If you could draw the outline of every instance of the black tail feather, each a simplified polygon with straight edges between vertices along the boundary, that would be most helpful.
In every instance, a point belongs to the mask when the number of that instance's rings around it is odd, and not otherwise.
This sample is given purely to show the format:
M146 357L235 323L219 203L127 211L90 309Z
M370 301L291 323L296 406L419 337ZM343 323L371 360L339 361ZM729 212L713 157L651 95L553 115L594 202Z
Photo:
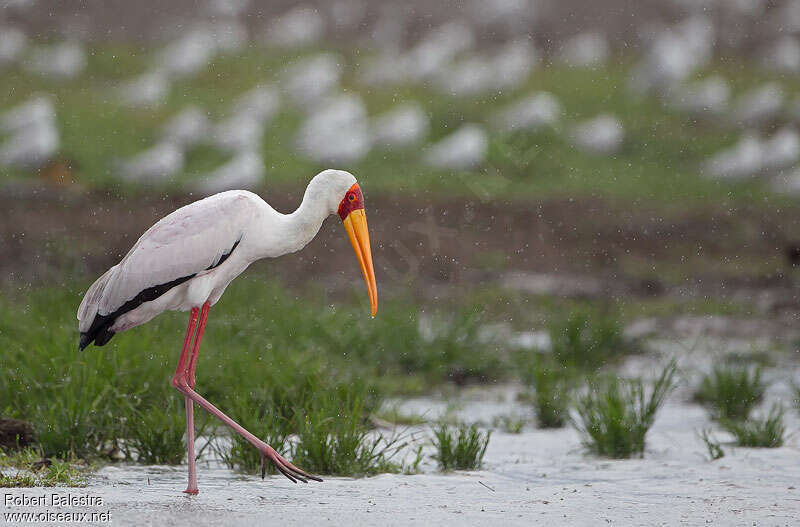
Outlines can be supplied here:
M116 316L106 316L97 314L90 327L87 331L80 334L79 349L84 350L89 344L93 343L97 346L103 346L114 336L114 332L110 330L116 319Z
M105 327L102 332L99 333L95 338L94 342L95 346L103 346L111 340L115 334L114 332L109 329L109 327Z

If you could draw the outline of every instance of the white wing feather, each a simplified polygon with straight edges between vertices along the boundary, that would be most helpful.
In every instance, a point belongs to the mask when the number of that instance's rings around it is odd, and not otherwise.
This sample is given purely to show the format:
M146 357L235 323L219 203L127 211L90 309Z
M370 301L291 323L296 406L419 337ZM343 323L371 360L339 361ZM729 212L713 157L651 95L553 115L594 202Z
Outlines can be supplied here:
M78 311L80 331L87 330L96 314L105 315L111 313L145 289L204 271L213 266L242 238L258 211L256 195L243 191L230 191L214 195L183 207L164 217L143 234L121 262L110 269L88 291Z

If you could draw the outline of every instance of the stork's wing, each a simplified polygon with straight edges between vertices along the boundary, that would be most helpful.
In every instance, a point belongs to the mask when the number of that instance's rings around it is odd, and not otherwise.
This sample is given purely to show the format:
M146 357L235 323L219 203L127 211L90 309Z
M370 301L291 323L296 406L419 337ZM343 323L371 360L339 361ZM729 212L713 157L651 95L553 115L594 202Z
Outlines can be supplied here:
M249 193L240 191L232 191L218 194L183 207L163 218L144 233L121 262L109 270L88 292L78 311L80 331L87 331L96 314L108 315L146 289L165 284L194 275L217 265L222 257L230 252L242 238L258 211L254 198L261 199Z

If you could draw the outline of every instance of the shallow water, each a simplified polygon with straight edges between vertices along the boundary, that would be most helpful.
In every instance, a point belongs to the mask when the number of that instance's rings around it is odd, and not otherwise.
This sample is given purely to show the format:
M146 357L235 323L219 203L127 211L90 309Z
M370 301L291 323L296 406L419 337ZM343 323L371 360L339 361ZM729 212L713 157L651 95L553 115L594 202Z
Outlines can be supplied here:
M708 424L703 410L677 402L665 407L650 435L646 458L620 461L602 460L581 455L579 438L573 430L541 431L529 429L518 435L494 433L487 453L485 471L445 474L432 472L418 475L383 475L366 479L331 478L320 484L296 485L276 475L264 479L237 474L210 460L198 466L200 495L191 497L182 494L186 479L185 467L132 466L108 466L93 477L87 489L58 489L59 494L102 496L105 505L73 509L93 511L111 510L113 525L241 525L310 522L339 525L418 525L457 521L470 526L502 521L517 526L541 519L574 525L593 525L607 521L620 525L659 524L792 525L800 515L800 496L796 487L800 481L799 442L796 434L780 449L728 449L726 458L713 462L704 460L704 449L694 431ZM51 491L14 489L7 492L13 495L32 495ZM6 507L6 511L44 509L27 507ZM797 429L797 419L789 419L789 430Z
M422 464L422 475L384 475L364 479L330 478L321 483L293 484L279 475L262 479L237 474L210 457L198 464L199 495L190 497L181 493L186 484L186 467L118 465L102 468L84 489L10 489L3 492L14 496L50 493L99 496L105 501L102 506L71 509L48 507L5 507L4 511L56 510L111 511L113 525L232 525L317 523L336 525L427 525L454 522L466 525L504 524L529 526L532 521L549 521L558 525L595 525L608 522L617 525L795 525L800 514L800 446L798 413L791 405L787 381L793 372L784 369L788 379L775 380L762 409L779 400L787 407L786 422L789 435L784 446L776 449L725 448L726 457L710 462L696 432L711 425L703 408L687 403L689 390L686 384L668 399L648 437L648 447L643 459L607 460L584 455L578 434L572 428L544 431L529 426L517 435L495 431L487 450L484 471L441 474L429 459ZM424 414L430 421L446 413L471 421L489 422L501 415L532 416L529 409L516 402L516 387L505 386L488 389L464 390L456 400L425 397L396 402L400 412ZM630 373L650 371L653 365L642 357L632 359L624 369ZM424 428L404 429L407 438L425 441ZM723 432L717 438L729 439Z

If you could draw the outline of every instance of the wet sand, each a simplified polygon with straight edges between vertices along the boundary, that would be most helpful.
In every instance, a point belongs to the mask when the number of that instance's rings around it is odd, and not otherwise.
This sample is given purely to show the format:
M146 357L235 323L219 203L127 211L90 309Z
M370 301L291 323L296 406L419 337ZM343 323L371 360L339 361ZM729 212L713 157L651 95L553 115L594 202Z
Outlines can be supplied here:
M283 525L306 524L343 525L436 525L454 523L461 525L530 525L534 522L548 522L553 525L768 525L793 525L800 516L800 438L796 433L800 420L791 404L788 387L771 389L764 407L778 400L787 405L786 422L789 436L784 446L776 449L725 448L726 457L710 462L696 431L710 426L705 409L685 402L686 392L675 392L663 409L649 435L644 459L606 460L583 454L578 434L571 427L550 431L526 427L521 434L493 433L482 471L441 474L428 459L422 466L423 473L415 475L385 475L369 478L328 478L321 484L296 485L277 475L265 479L237 474L213 460L204 460L198 467L200 495L192 497L181 494L186 482L185 467L111 465L100 470L85 489L11 489L4 491L13 495L34 495L42 492L103 497L104 506L70 509L6 507L7 511L62 510L111 511L113 525ZM514 400L514 386L464 393L458 401L426 397L403 401L401 411L425 412L432 419L448 411L458 417L487 422L500 415L525 415L526 409ZM424 429L407 429L412 436L424 438ZM729 439L719 432L718 439Z

